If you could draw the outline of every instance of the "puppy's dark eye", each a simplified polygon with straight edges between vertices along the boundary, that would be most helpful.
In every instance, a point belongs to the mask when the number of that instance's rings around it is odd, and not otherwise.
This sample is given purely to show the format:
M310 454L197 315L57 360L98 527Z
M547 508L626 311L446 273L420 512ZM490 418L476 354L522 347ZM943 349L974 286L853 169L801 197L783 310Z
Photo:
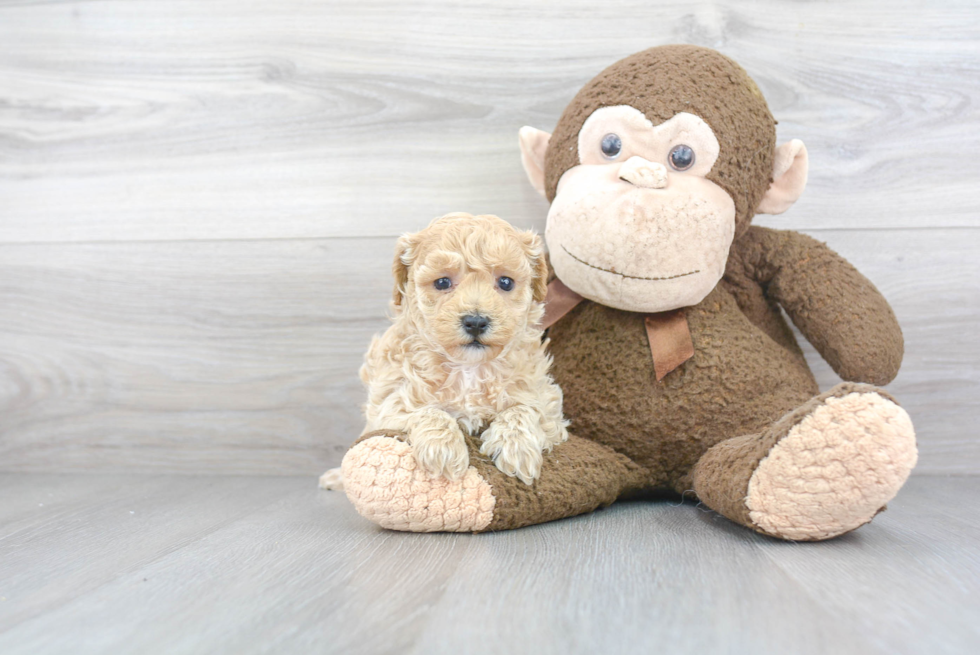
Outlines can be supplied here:
M671 151L668 158L671 167L678 171L683 171L692 167L695 160L695 154L692 148L684 144L675 146Z
M452 280L448 277L443 277L434 281L433 286L438 290L446 290L452 287Z
M505 276L501 276L498 280L498 288L504 291L511 291L514 287L514 280L510 278Z
M601 150L604 156L609 159L615 159L620 153L622 149L622 142L620 137L613 133L611 133L604 136L600 144Z

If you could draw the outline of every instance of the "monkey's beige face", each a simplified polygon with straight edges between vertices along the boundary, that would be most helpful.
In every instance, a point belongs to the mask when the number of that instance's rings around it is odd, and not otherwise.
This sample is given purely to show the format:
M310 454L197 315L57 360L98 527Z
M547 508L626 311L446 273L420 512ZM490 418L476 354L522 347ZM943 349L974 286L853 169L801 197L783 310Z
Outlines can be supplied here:
M530 233L520 233L504 223L470 223L463 218L449 224L436 224L413 236L417 240L406 286L406 309L428 338L453 361L464 363L478 363L496 358L516 336L541 317L542 308L534 297L536 286L544 287L534 278L542 272L538 265L543 256L540 238Z
M706 177L719 156L720 146L711 128L697 116L682 112L656 127L641 112L630 106L602 107L588 118L578 136L579 165L568 170L561 178L548 217L546 236L552 265L558 277L573 290L594 301L623 310L652 313L698 304L722 278L735 229L735 204L727 192Z

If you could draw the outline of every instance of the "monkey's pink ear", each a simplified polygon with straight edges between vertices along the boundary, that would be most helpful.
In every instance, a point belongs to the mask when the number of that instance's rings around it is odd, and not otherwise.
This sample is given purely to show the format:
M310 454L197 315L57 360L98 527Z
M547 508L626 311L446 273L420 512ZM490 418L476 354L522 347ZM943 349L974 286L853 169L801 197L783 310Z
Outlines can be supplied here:
M773 181L756 210L757 213L768 214L779 214L790 208L801 195L806 185L808 172L808 157L806 148L802 141L794 139L777 147L774 159Z
M543 196L545 195L545 155L551 134L525 125L519 132L519 138L522 164L532 186Z

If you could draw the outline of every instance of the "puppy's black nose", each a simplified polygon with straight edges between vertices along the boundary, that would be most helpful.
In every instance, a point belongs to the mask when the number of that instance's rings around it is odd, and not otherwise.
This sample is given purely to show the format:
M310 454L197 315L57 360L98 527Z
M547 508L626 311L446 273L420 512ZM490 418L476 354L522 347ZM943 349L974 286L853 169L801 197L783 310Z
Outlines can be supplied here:
M461 321L464 329L467 333L475 337L476 337L485 332L489 325L489 319L484 316L471 314L462 317Z

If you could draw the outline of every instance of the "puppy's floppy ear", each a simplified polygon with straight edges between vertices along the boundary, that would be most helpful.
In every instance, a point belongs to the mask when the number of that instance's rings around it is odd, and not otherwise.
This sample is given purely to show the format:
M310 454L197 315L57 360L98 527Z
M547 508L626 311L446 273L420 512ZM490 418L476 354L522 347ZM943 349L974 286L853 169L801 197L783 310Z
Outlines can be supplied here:
M392 269L395 282L393 292L393 304L397 307L401 306L406 294L406 286L408 282L408 271L415 259L419 242L419 233L406 234L399 238L396 246Z
M547 258L544 252L543 238L531 231L521 232L521 237L525 247L525 251L532 269L532 276L531 285L534 302L544 302L547 295L548 275L548 265Z

